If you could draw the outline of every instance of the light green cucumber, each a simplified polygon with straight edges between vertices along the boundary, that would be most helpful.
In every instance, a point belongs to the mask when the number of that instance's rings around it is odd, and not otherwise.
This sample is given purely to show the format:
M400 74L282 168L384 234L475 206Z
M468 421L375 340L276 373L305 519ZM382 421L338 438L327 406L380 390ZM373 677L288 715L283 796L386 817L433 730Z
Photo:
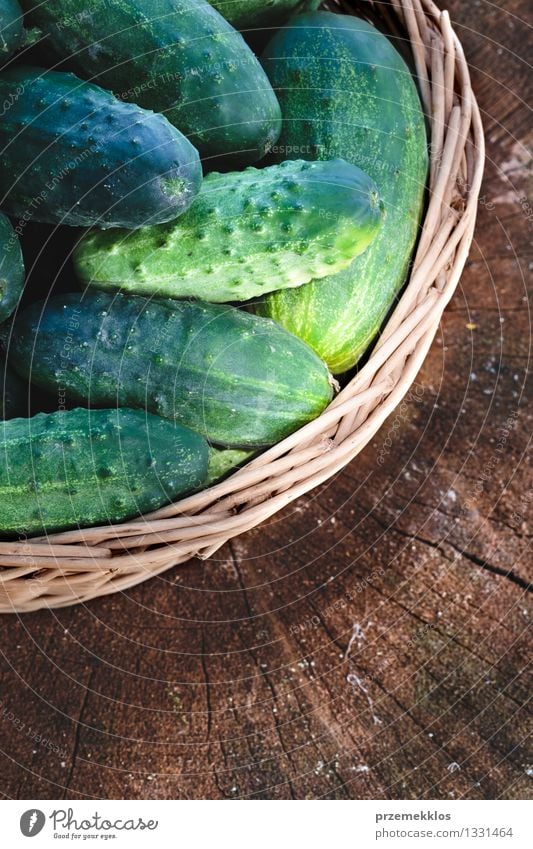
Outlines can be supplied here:
M354 366L375 336L406 279L423 209L428 161L424 115L410 70L385 35L366 22L350 15L316 12L298 16L276 34L265 51L264 64L282 106L283 120L282 134L275 149L276 159L294 155L318 161L339 156L365 170L377 185L387 210L383 225L372 245L346 269L325 280L316 280L299 289L286 290L267 296L257 309L306 341L327 363L332 373L341 373Z
M145 295L169 296L174 298L193 297L213 302L247 300L278 289L299 286L315 278L321 278L344 268L372 242L381 224L383 209L375 184L358 168L338 159L327 162L288 161L262 170L250 167L243 172L207 175L197 198L187 213L166 225L143 228L136 231L90 232L80 243L73 257L77 273L84 283L100 288Z
M210 447L209 451L208 472L206 480L203 489L217 482L242 466L255 455L255 452L233 449L219 449Z

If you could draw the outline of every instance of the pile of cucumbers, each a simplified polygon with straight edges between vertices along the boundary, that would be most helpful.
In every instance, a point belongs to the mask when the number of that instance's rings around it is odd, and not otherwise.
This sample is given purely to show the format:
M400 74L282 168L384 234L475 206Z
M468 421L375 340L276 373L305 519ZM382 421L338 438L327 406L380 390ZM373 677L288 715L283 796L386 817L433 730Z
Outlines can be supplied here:
M353 369L374 339L405 282L423 210L428 162L425 121L411 70L386 36L362 19L318 10L316 0L90 0L0 0L0 538L17 538L120 521L143 514L206 486L321 414L331 400L338 380Z

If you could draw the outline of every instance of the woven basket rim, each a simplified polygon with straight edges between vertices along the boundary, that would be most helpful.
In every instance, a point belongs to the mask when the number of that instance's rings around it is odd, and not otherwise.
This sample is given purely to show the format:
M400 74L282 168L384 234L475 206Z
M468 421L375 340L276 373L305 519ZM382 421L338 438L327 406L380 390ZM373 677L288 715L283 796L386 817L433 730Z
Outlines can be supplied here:
M339 0L327 6L337 11L380 17L392 34L401 33L408 38L424 109L430 119L429 201L409 279L367 362L319 417L268 450L229 477L210 488L134 520L119 524L71 531L20 541L0 543L0 612L25 612L44 607L62 607L126 589L196 556L206 560L231 538L255 527L300 496L337 473L364 448L411 387L437 331L443 311L456 289L472 242L484 162L484 140L479 108L471 88L468 66L460 42L451 25L449 15L429 0L362 0L358 3Z

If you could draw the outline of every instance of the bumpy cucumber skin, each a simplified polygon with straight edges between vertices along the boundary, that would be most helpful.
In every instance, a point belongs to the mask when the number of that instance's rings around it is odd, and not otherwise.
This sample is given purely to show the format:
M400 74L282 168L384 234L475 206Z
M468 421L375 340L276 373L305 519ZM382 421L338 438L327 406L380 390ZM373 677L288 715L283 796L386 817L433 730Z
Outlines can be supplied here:
M148 299L97 292L52 297L46 304L33 304L16 318L10 349L10 361L16 370L41 388L63 391L67 399L80 399L93 406L119 405L147 409L163 417L176 420L206 437L211 442L225 447L250 448L271 445L320 414L331 398L332 392L328 370L310 348L273 322L231 307L195 302Z
M76 226L119 227L131 228L168 221L185 211L199 191L202 175L198 153L188 140L162 116L120 101L102 88L82 81L70 73L46 71L34 68L14 67L0 74L0 103L5 104L5 113L0 124L0 200L5 211L24 220Z
M16 308L22 294L25 278L25 268L20 243L17 235L8 218L0 212L0 324L6 320Z
M286 158L288 148L309 159L328 159L338 155L359 166L376 181L387 212L379 234L366 252L354 260L349 267L329 279L311 282L300 289L270 294L257 309L306 341L327 363L334 375L352 368L373 339L405 280L423 209L428 160L424 119L415 85L406 64L385 36L363 21L347 15L318 12L296 17L273 38L266 51L264 64L280 100L284 119L277 158Z
M24 0L24 8L30 12L29 20L40 28L57 56L68 59L73 70L115 92L117 96L162 113L187 136L206 158L233 155L237 161L252 162L261 158L280 133L281 121L279 105L261 65L240 34L205 0L92 0L88 8L86 0Z
M28 408L28 387L11 368L7 365L5 357L2 351L0 351L0 420L4 420L26 415Z
M98 288L178 298L193 297L212 302L244 301L278 289L297 286L343 269L369 245L378 232L384 213L375 184L359 169L341 160L327 162L288 161L263 169L249 168L242 172L208 175L197 198L187 213L169 224L133 231L92 232L78 246L73 260L80 280Z
M18 418L0 424L0 535L5 536L20 534L32 535L120 521L155 509L202 484L207 474L208 444L195 433L142 411L125 409L91 410L80 409L39 415L29 419Z
M18 0L0 0L0 64L6 62L20 46L22 42L23 32L23 13Z
M242 29L246 27L279 26L291 16L300 12L317 9L322 0L211 0L211 4L237 29Z

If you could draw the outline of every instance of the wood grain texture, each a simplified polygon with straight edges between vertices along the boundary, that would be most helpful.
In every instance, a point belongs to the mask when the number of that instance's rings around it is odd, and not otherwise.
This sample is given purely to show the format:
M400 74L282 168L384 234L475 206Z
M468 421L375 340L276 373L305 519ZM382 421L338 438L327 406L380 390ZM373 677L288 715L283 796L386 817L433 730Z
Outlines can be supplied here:
M234 541L208 562L191 562L128 592L70 609L1 618L0 714L1 790L6 798L525 798L532 766L525 746L528 730L527 631L530 619L532 481L527 459L532 417L526 406L531 387L526 382L532 337L526 287L532 264L528 137L525 0L472 4L453 0L448 7L471 63L473 82L483 113L488 145L488 160L475 243L460 286L444 318L442 329L410 394L369 447L344 472L261 527Z

